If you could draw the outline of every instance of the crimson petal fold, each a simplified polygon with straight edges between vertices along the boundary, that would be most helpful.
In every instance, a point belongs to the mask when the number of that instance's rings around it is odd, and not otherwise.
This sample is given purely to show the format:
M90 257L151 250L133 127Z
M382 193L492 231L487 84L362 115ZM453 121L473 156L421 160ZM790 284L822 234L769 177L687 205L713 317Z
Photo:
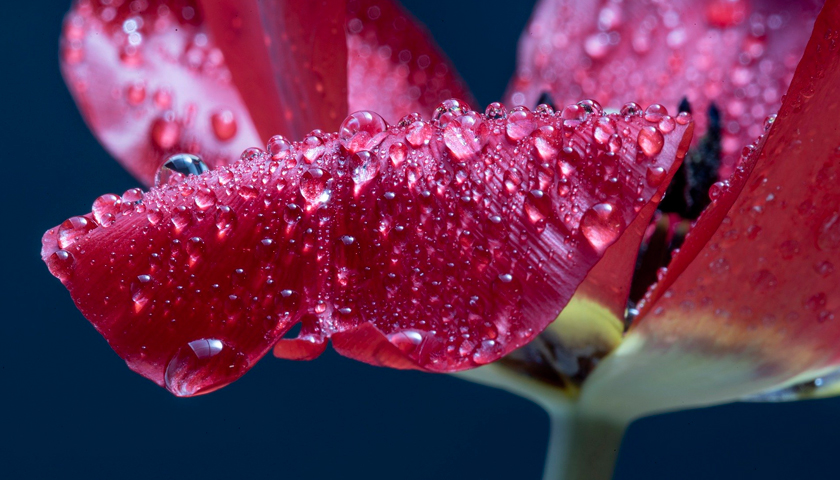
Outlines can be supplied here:
M339 353L377 365L440 372L457 371L492 362L528 342L554 320L592 267L660 190L647 171L660 168L672 174L685 151L692 124L678 121L663 131L639 115L606 115L592 102L572 106L560 113L522 109L488 118L451 101L444 104L431 121L418 120L389 128L372 113L350 118L340 134L314 134L295 144L273 137L267 153L251 149L237 163L139 194L136 190L97 198L90 214L68 220L44 234L42 255L51 272L64 283L79 308L130 367L178 395L199 394L223 386L244 373L275 344L278 356L303 359L316 357L330 337ZM282 338L297 322L302 326L296 339Z

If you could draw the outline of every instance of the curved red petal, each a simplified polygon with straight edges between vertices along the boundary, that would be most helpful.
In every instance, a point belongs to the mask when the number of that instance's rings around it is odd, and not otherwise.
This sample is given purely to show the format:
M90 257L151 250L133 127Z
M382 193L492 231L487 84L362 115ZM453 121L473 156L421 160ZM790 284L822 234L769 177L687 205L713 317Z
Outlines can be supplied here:
M274 0L270 1L200 0L209 28L228 60L234 81L248 106L257 127L264 138L279 132L294 138L300 138L316 127L334 131L347 112L347 48L344 28L345 0L296 1Z
M233 84L223 55L202 24L201 12L191 0L136 2L118 2L113 5L102 2L77 0L65 20L61 43L61 70L86 122L102 144L129 171L146 185L152 184L158 168L169 153L188 152L200 154L210 166L221 165L234 158L245 148L261 143L247 110Z
M508 98L511 104L534 105L545 91L560 103L583 97L596 99L607 107L620 108L626 101L659 102L674 111L683 97L687 97L694 112L701 133L706 129L706 113L711 101L719 107L723 116L722 163L721 178L726 178L736 165L742 148L761 134L763 118L777 111L803 50L822 1L753 0L730 0L653 2L646 0L633 0L622 2L583 2L572 0L542 0L535 10L531 21L520 40L517 71L509 87Z
M288 358L312 358L328 337L342 354L375 364L448 373L491 362L528 342L555 318L589 270L657 192L659 184L646 181L648 168L672 168L692 124L677 124L665 134L639 116L600 115L597 105L573 106L558 114L520 109L496 119L459 109L451 100L434 120L388 128L381 122L366 124L369 128L311 137L292 145L277 137L270 144L271 155L255 150L234 165L153 189L137 203L137 192L99 197L90 216L72 218L44 235L42 254L52 273L66 285L77 304L130 367L178 394L195 394L231 381L252 365L295 323L302 323L298 340L281 340L277 353Z
M464 99L470 104L474 104L469 91L451 63L440 50L426 30L396 2L391 0L361 0L348 2L347 9L348 86L350 111L369 110L376 111L389 121L395 122L407 114L417 112L424 116L429 116L437 105L451 97Z
M713 345L734 352L750 352L761 356L768 373L795 373L840 364L840 349L836 348L840 332L840 292L836 287L835 270L840 254L840 138L834 121L840 109L840 99L836 87L840 79L840 5L834 0L826 3L778 117L757 150L701 218L658 285L651 292L636 331L685 343L714 339Z

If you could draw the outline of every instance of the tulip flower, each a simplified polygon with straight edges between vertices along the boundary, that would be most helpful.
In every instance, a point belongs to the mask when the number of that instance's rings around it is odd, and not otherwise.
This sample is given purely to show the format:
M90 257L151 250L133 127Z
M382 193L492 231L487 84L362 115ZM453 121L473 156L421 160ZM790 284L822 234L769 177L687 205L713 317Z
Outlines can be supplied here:
M350 358L385 367L451 373L516 392L546 407L554 423L544 478L610 478L623 431L632 419L658 412L747 399L790 399L834 394L840 291L831 281L840 246L840 136L830 122L840 105L834 86L840 79L840 6L732 1L598 4L545 0L539 4L520 44L520 59L505 106L494 102L481 115L453 67L415 22L390 1L258 2L181 2L77 2L65 22L61 56L64 76L91 129L111 153L149 189L99 196L88 214L71 218L45 233L41 256L83 312L130 368L181 397L207 393L234 382L270 350L281 359L311 360L328 346Z

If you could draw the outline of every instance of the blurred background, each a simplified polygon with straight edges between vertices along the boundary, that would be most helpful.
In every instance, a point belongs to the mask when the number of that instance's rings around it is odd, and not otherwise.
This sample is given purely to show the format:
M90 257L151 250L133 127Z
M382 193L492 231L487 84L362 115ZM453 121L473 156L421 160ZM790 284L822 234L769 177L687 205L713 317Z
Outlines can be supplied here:
M547 417L538 407L513 395L440 375L384 370L342 358L329 351L313 362L289 362L267 357L240 381L211 395L181 400L130 371L75 308L63 286L49 274L39 255L41 233L72 215L87 212L96 196L139 186L105 152L87 130L58 72L58 36L69 1L5 3L0 30L4 113L2 117L3 175L3 261L0 365L3 406L0 421L0 478L162 478L405 479L540 479L547 436ZM621 450L615 479L656 479L827 478L836 475L837 430L840 425L840 399L784 404L739 404L645 418L631 425ZM447 1L409 0L403 4L426 24L462 74L483 106L501 97L514 67L516 41L530 14L532 2Z

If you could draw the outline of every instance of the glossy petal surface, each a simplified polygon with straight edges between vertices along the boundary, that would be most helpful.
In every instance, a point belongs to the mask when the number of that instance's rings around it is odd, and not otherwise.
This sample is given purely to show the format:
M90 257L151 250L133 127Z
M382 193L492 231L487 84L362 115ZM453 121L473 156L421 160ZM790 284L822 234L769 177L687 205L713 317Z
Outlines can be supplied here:
M448 98L461 98L474 105L470 94L454 67L436 45L427 31L394 0L355 0L347 2L347 30L349 111L370 110L377 111L388 121L394 123L407 114L417 112L424 116L429 116L437 105Z
M103 2L79 0L65 19L61 43L61 67L65 80L89 126L102 144L129 171L146 185L150 185L159 166L168 154L178 152L198 153L211 166L220 165L237 156L244 148L261 143L244 104L231 78L224 56L203 25L201 12L192 1L161 2L125 2L117 6Z
M297 139L316 128L335 130L347 111L347 50L344 30L345 0L291 1L276 0L266 1L232 1L200 1L209 29L227 58L231 68L233 79L244 99L262 136L266 139L277 132Z
M564 103L580 97L594 98L605 106L618 109L626 102L660 103L674 112L682 98L688 98L698 124L698 138L706 129L705 113L713 100L723 113L723 179L731 173L743 148L761 134L763 118L772 113L776 113L804 48L822 1L750 0L671 1L661 2L645 0L610 1L542 0L520 42L517 72L509 88L509 104L534 106L543 92L549 92L557 102Z
M137 192L99 197L90 215L73 218L44 234L42 254L51 271L67 286L78 306L133 369L180 395L202 393L240 376L295 323L302 323L298 339L283 339L276 352L286 358L312 358L331 336L337 351L377 365L449 372L490 362L528 342L554 319L593 265L658 191L645 180L645 171L652 165L674 170L676 157L687 148L689 123L664 134L656 152L639 146L636 139L652 125L640 117L603 116L595 112L572 119L520 109L496 120L469 111L441 109L434 120L416 122L376 133L311 136L285 150L275 138L268 154L249 150L240 163L150 191L137 203ZM620 141L602 142L594 138L597 125L613 124Z
M657 384L656 393L669 392L649 402L670 408L732 399L790 382L809 380L838 365L840 354L838 349L840 293L833 278L840 247L840 193L838 189L840 137L835 122L840 102L835 86L840 79L838 40L840 36L840 8L835 0L826 4L779 115L762 142L702 216L660 282L649 295L638 321L616 354L597 370L589 394L604 406L621 389L636 381L642 386Z

